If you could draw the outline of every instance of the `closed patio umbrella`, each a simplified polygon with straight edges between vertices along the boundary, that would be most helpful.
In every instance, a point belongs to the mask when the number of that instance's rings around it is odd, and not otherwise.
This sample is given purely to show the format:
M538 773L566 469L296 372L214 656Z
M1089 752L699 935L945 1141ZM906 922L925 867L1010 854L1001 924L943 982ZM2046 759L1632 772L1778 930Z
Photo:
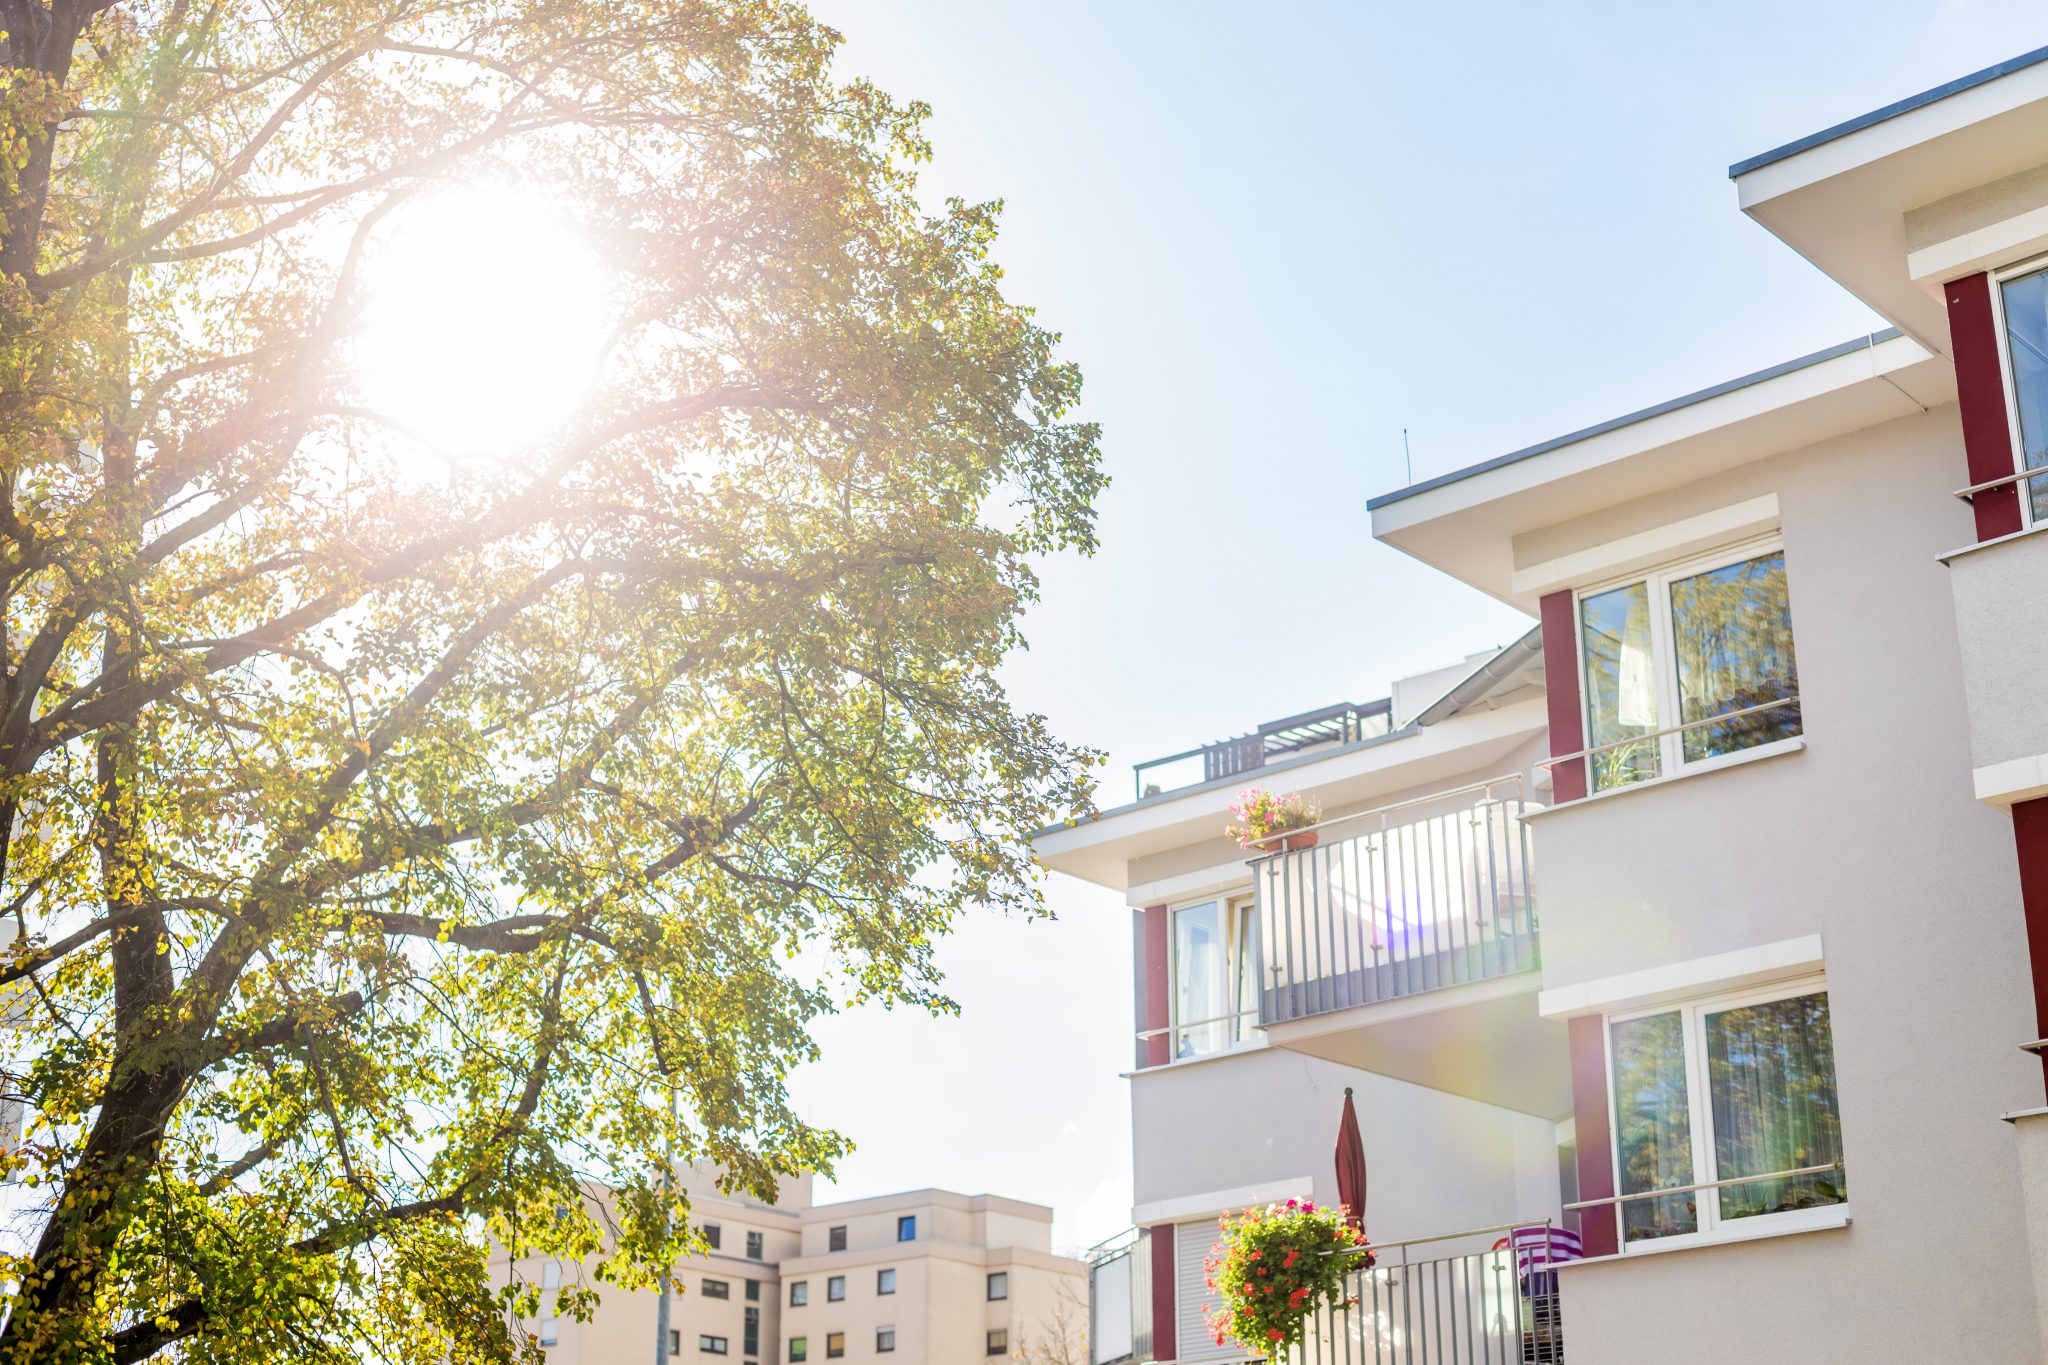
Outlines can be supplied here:
M1346 1087L1342 1112L1335 1150L1335 1167L1339 1199L1346 1210L1347 1221L1360 1232L1364 1233L1364 1214L1367 1192L1367 1171L1362 1139L1354 1106L1352 1088Z

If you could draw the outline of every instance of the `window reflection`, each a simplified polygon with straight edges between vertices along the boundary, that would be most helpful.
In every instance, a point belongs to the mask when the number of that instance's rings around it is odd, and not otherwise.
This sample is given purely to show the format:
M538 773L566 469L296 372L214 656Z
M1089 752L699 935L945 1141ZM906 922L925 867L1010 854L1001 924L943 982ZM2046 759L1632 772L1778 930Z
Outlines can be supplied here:
M2019 421L2024 468L2038 468L2048 464L2048 270L2005 281L2001 287L2008 353ZM2024 482L2036 523L2048 516L2048 476Z
M1780 551L1672 581L1670 590L1680 725L1797 696L1798 692L1784 553ZM1801 734L1800 706L1793 703L1681 733L1685 761L1691 762Z
M1648 583L1636 583L1585 598L1580 604L1587 690L1588 748L1597 748L1658 730L1656 692ZM1657 741L1645 739L1591 756L1594 790L1601 790L1657 776L1660 768Z
M1619 1194L1626 1195L1694 1183L1682 1015L1673 1012L1614 1023L1611 1029L1620 1184ZM1697 1230L1695 1195L1688 1193L1622 1203L1624 1236L1631 1241L1686 1234Z
M1815 994L1707 1014L1705 1024L1708 1052L1717 1179L1808 1168L1841 1161L1843 1155L1827 995ZM1839 1171L1727 1187L1720 1191L1720 1217L1730 1219L1844 1202L1847 1178Z

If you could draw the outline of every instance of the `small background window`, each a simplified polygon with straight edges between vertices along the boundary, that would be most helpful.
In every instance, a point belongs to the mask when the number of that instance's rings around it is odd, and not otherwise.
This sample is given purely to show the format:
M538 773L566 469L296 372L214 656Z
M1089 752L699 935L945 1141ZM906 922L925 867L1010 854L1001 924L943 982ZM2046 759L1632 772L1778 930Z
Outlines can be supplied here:
M877 1295L893 1295L896 1291L896 1270L892 1268L885 1268L877 1271Z
M835 1252L846 1250L848 1244L847 1239L847 1227L842 1225L830 1227L828 1231L828 1250Z
M1008 1295L1007 1272L995 1272L987 1275L987 1299L991 1301L1006 1300Z
M900 1216L897 1221L897 1238L899 1242L915 1241L916 1236L916 1216Z
M992 1329L987 1334L986 1354L990 1356L997 1356L1008 1354L1007 1329Z

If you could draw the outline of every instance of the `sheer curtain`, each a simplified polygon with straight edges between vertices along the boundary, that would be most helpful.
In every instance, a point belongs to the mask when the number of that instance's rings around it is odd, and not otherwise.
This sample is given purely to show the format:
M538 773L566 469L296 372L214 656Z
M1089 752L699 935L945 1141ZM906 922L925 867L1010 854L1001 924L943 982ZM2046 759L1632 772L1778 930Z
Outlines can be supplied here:
M1722 1179L1823 1165L1842 1160L1842 1150L1827 995L1816 994L1708 1013L1705 1018L1717 1178ZM1841 1171L1727 1187L1719 1194L1721 1218L1732 1219L1844 1201L1847 1183Z
M1229 1012L1229 984L1223 907L1220 902L1208 902L1174 911L1175 949L1175 1021L1181 1025L1176 1056L1185 1057L1216 1051L1225 1046L1227 1021L1213 1022Z

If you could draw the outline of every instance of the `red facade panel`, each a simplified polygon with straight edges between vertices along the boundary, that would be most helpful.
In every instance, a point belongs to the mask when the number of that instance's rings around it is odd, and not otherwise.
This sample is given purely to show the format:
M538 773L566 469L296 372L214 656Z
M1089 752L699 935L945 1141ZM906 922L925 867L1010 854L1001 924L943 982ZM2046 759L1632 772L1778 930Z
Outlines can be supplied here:
M2020 876L2022 904L2026 924L2035 1001L2036 1038L2048 1038L2048 796L2014 804L2012 812ZM2043 1055L2044 1065L2048 1065L2048 1054Z
M1613 1171L1611 1127L1608 1093L1604 1018L1598 1015L1573 1018L1568 1024L1579 1192L1580 1201L1610 1198L1616 1193ZM1615 1211L1609 1206L1584 1211L1581 1220L1581 1236L1585 1255L1592 1257L1619 1251Z
M2015 473L2016 469L1989 276L1980 273L1950 282L1945 289L1969 482L1973 485ZM2023 528L2019 496L2014 484L1975 495L1973 507L1979 541L2015 532Z
M1169 1028L1168 913L1166 905L1155 905L1144 909L1144 952L1145 1028L1149 1035L1146 1048L1147 1065L1163 1065L1171 1059L1171 1037L1165 1030Z
M1172 1223L1161 1223L1150 1228L1152 1333L1153 1358L1161 1362L1177 1359L1175 1229Z
M1539 603L1545 673L1550 751L1553 756L1582 750L1585 746L1584 713L1580 692L1575 600L1572 590L1561 590L1544 596ZM1587 793L1587 764L1581 759L1552 767L1553 801L1562 802L1583 798Z

